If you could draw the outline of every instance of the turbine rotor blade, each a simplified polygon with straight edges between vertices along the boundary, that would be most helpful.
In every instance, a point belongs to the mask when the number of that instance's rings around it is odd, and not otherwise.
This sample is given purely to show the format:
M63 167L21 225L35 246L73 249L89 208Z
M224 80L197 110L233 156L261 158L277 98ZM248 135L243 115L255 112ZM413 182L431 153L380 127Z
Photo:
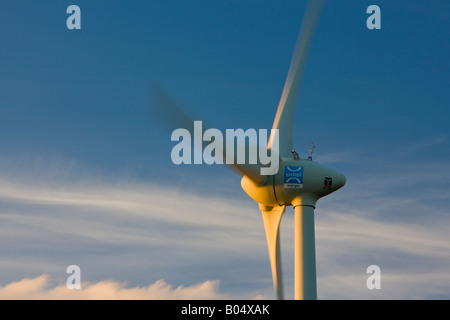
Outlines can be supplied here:
M278 300L282 300L284 298L282 282L281 257L280 246L279 227L282 216L285 211L285 206L273 207L267 207L260 204L260 211L261 209L264 224L268 248L275 293Z
M155 85L150 85L150 98L148 112L151 117L157 120L171 131L181 128L188 130L191 136L195 136L196 132L195 123L196 118L194 117L176 103L161 89ZM260 171L261 167L260 163L250 164L246 160L244 164L237 163L238 150L245 150L245 154L248 155L251 149L256 151L256 146L246 144L245 146L234 144L233 156L227 155L226 143L224 141L222 149L214 149L217 153L217 157L222 158L224 163L242 175L246 175L256 183L259 184L267 180L267 176L261 175ZM204 131L213 128L203 121L202 122L202 131ZM203 132L201 132L202 138L203 140ZM204 142L202 139L202 145Z
M323 5L324 0L310 0L306 9L299 33L285 84L273 124L273 129L279 129L279 148L281 157L287 157L291 156L292 145L292 129L296 103L302 74L313 34ZM270 148L273 137L271 137L268 148Z

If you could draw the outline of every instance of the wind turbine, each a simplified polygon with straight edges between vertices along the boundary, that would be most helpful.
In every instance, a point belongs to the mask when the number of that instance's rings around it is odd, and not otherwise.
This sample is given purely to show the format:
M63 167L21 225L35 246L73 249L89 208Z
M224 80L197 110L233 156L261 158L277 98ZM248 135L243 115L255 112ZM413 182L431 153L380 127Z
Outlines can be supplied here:
M275 293L278 299L283 299L280 247L280 237L279 228L282 216L287 206L293 206L295 214L295 299L317 299L315 242L314 212L317 200L344 186L346 181L344 175L313 161L312 158L302 159L293 156L292 141L293 121L301 75L314 28L317 22L323 4L323 0L310 0L307 7L301 27L285 84L273 124L272 131L267 148L271 150L276 138L279 143L279 170L275 175L261 176L258 171L261 165L239 164L235 161L230 166L243 175L241 186L248 195L259 204L264 224L268 248ZM189 115L158 88L152 87L155 109L158 117L174 128L181 127L193 132L193 118ZM223 157L227 156L224 148Z

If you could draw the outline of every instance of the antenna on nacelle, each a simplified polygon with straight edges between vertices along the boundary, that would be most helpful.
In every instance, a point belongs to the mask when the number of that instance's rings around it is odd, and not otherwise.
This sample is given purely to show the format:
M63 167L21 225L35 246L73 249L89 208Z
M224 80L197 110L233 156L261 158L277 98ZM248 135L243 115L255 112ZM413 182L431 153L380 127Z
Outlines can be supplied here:
M309 154L308 160L312 161L312 155L314 151L315 147L314 143L311 141L309 144L309 152L310 156Z

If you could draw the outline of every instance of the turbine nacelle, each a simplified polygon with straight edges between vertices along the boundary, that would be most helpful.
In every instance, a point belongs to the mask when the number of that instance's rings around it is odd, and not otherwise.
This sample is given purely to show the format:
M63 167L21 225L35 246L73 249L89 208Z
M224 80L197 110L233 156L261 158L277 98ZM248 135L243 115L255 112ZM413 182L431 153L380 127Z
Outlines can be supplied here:
M275 175L269 176L263 183L257 184L251 178L244 176L241 181L241 185L245 192L254 200L264 207L288 206L307 205L314 206L317 200L337 190L345 185L346 179L344 175L338 172L311 160L295 160L291 158L282 158L280 162L279 169Z

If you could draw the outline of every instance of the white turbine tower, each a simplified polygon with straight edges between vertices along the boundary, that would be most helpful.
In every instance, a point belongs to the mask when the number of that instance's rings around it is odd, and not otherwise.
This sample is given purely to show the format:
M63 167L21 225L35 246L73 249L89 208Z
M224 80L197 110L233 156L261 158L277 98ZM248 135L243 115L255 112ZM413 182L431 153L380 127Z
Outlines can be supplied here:
M280 222L286 206L294 206L295 216L295 299L317 299L315 243L314 212L317 200L335 191L345 185L346 179L342 174L313 161L311 157L307 159L301 159L293 154L292 143L292 134L293 120L300 80L308 49L312 36L323 2L322 0L310 0L302 24L284 88L274 121L273 129L278 129L279 138L279 170L275 175L262 176L259 170L262 165L238 164L235 160L231 166L243 175L241 186L250 197L257 202L262 213L268 248L275 292L278 299L283 299L279 231ZM174 128L181 127L193 132L193 118L188 115L156 87L152 87L154 100L153 109L164 122ZM272 148L277 137L274 133L269 140L268 149ZM224 148L223 157L227 156Z

